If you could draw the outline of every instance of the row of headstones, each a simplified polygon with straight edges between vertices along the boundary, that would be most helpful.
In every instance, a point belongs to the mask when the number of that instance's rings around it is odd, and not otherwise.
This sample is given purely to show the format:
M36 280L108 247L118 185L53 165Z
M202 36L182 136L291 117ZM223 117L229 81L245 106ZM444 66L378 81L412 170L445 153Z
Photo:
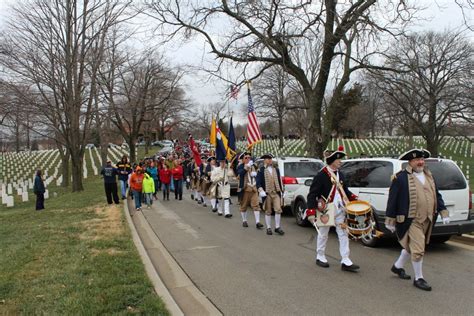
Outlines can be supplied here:
M49 167L53 166L55 161L59 154L57 151L52 151L44 155L33 155L25 161L23 159L17 158L13 156L15 168L11 162L4 161L2 164L3 174L2 179L6 182L10 179L17 180L21 180L28 177L31 173L35 171L38 167L45 170L46 173ZM39 161L42 157L43 161Z

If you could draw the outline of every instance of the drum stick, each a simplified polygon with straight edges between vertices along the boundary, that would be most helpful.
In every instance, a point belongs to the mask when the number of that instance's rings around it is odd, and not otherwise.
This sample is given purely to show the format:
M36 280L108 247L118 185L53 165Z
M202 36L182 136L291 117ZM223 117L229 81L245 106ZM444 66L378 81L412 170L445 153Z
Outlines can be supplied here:
M316 224L316 222L313 222L313 225L316 230L319 236L320 232Z

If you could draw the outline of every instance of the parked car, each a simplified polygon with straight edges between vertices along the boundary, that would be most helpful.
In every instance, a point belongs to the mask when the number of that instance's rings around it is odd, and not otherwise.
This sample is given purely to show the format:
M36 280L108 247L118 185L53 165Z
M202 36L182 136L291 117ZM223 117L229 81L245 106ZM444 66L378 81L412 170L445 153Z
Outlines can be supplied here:
M173 147L169 146L165 146L161 148L158 152L159 155L163 155L173 151L174 149Z
M408 162L391 158L360 158L344 160L340 171L344 174L348 188L362 200L369 202L372 207L377 229L383 232L385 238L392 238L396 236L386 229L384 223L389 190L392 176L399 171L405 169ZM472 213L472 206L471 193L466 179L461 170L452 160L437 158L426 159L426 165L432 173L439 190L450 214L451 223L447 225L440 224L442 220L439 216L432 232L432 242L445 242L453 235L458 235L474 231L474 217ZM299 225L308 225L307 221L301 219L306 206L306 198L312 181L308 181L306 187L297 191L293 210L295 214L296 220ZM377 245L380 240L372 236L360 240L366 245L373 247Z
M284 203L283 208L288 213L292 213L296 216L294 212L295 194L300 188L305 187L305 182L308 180L312 180L324 165L321 159L298 157L277 157L274 161L276 162L280 171L280 175L282 178L282 183L284 187ZM257 166L260 167L264 160L257 160Z
M94 149L95 147L95 145L91 143L87 144L85 146L86 149Z

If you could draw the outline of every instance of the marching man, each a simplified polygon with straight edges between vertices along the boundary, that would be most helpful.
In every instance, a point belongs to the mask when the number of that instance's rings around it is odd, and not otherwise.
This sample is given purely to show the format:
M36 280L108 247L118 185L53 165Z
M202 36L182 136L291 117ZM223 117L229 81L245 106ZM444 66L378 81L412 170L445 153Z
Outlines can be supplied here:
M257 187L256 186L256 181L257 171L255 166L251 158L251 154L248 152L244 152L239 156L239 160L242 160L242 162L237 168L237 173L239 177L240 210L242 218L243 223L242 224L243 227L248 227L247 216L247 209L249 205L254 212L255 219L256 223L256 228L260 230L263 226L260 222L260 210Z
M217 207L215 197L220 201L223 200L223 203L219 202L218 214L220 217L223 213L222 207L224 210L224 214L226 218L230 218L233 216L230 212L230 191L229 176L233 175L232 170L227 165L227 161L224 159L219 161L219 166L214 168L211 173L210 178L215 188L214 190L210 190L215 198L210 202L213 204L213 208Z
M392 232L396 232L399 242L403 248L399 257L390 270L402 279L410 279L411 277L405 273L404 265L411 258L412 265L415 273L414 286L425 291L431 291L431 286L423 279L422 267L425 245L429 243L430 235L438 213L442 216L443 224L449 224L449 215L442 198L437 188L431 173L425 166L425 158L429 158L430 154L426 149L413 149L399 156L399 160L408 160L408 166L394 176L390 189L387 203L385 227Z
M271 220L272 208L275 212L275 234L284 235L284 232L281 228L281 221L282 205L281 201L283 194L283 189L279 169L273 165L273 155L269 154L266 154L260 157L264 160L264 164L258 171L256 179L256 183L259 194L263 201L263 207L265 211L265 219L267 230L267 235L272 235Z
M323 199L327 204L334 203L335 209L335 218L336 230L339 241L339 249L341 257L341 269L345 271L356 272L360 267L352 262L349 258L350 254L348 234L344 226L346 217L345 206L349 201L356 200L357 196L350 192L344 182L344 177L338 170L342 163L341 159L346 155L343 151L335 151L326 157L327 166L322 169L314 178L307 197L307 208L306 215L311 224L315 223L316 208L319 199ZM325 253L330 226L321 226L317 237L316 254L316 264L321 267L328 268L329 264L326 258Z

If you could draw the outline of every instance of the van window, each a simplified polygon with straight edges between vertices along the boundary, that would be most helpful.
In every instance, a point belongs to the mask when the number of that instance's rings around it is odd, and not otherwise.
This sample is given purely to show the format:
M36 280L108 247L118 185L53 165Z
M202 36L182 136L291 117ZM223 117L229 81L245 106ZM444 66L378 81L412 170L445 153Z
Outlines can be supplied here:
M304 161L299 162L284 162L284 176L288 177L299 178L312 178L317 175L320 170L323 166L323 164L318 162L312 161Z
M383 161L356 161L354 162L345 162L342 167L341 170L346 180L346 186L351 187L383 188L389 187L391 183L391 177L393 173L393 165L391 162Z
M438 188L438 190L456 190L465 189L467 185L464 177L462 173L459 169L454 163L449 161L431 160L426 160L425 163L428 168L431 172ZM404 170L408 164L407 162L406 162L401 165Z

